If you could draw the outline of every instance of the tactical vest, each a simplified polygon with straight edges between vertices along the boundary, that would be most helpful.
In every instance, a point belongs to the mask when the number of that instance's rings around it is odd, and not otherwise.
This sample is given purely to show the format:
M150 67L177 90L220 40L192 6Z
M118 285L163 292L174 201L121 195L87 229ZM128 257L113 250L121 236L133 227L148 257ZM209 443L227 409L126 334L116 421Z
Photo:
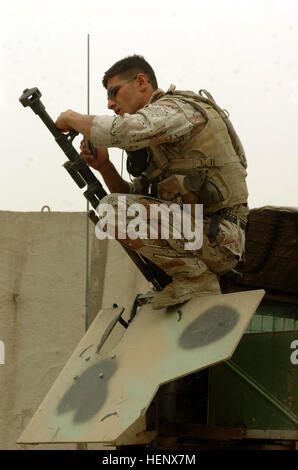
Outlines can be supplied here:
M171 175L177 175L184 187L184 193L192 194L197 202L203 204L205 214L211 214L223 209L247 203L248 193L245 179L247 175L246 170L247 164L244 149L228 117L228 113L217 105L211 95L205 90L200 90L198 94L188 91L176 91L173 84L166 93L158 101L171 95L185 102L189 103L203 114L208 121L200 133L193 135L187 143L180 158L170 159L165 146L161 145L154 147L150 147L151 155L151 162L148 168L143 173L151 182L158 181L164 186L168 177L171 182ZM174 100L179 106L179 101ZM171 200L171 196L166 199Z

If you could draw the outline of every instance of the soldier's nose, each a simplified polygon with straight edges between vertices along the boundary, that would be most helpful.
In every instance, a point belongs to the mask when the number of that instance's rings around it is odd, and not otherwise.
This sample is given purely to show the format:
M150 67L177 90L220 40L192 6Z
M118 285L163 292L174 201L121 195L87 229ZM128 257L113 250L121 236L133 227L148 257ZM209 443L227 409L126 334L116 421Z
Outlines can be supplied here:
M113 109L114 111L115 106L115 102L111 99L108 99L108 103L107 105L108 109Z

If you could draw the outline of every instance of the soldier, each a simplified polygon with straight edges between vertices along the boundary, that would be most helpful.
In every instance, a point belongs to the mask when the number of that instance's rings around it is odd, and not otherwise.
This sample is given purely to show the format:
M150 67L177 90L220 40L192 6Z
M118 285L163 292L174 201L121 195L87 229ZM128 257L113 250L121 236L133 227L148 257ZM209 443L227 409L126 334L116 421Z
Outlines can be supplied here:
M100 172L111 193L101 201L110 204L118 211L118 195L126 195L127 204L139 203L145 207L162 202L168 204L177 203L182 208L182 203L203 204L204 209L203 228L203 243L200 249L185 250L185 240L173 238L173 226L168 239L136 239L115 235L119 242L146 257L164 270L174 280L160 292L156 292L152 301L152 308L157 309L183 302L195 296L210 294L220 294L219 276L235 267L244 256L245 230L248 215L245 154L240 141L229 119L226 111L221 109L207 91L202 90L197 94L190 91L178 91L173 84L166 92L159 89L154 71L142 56L133 55L116 62L104 75L102 83L107 90L108 108L113 110L117 116L102 115L96 116L82 115L71 110L61 113L55 124L65 132L72 128L82 133L97 148L95 157L82 141L81 146L81 157L92 167ZM134 178L131 183L124 181L110 160L108 150L109 146L125 149L127 153L127 169Z

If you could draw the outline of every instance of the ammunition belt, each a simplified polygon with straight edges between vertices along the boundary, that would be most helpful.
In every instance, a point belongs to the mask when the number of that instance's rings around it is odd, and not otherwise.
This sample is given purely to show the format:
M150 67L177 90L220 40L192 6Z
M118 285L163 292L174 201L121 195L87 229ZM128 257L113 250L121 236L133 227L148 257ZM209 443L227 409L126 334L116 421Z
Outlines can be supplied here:
M232 222L238 225L238 219L240 228L244 230L246 229L247 221L246 219L237 215L228 209L223 211L222 218L223 218Z
M240 228L244 230L246 230L247 224L247 222L246 218L240 216L235 213L229 209L223 209L211 215L211 219L209 227L207 237L214 240L218 231L219 225L221 219L225 219L237 225L239 224Z

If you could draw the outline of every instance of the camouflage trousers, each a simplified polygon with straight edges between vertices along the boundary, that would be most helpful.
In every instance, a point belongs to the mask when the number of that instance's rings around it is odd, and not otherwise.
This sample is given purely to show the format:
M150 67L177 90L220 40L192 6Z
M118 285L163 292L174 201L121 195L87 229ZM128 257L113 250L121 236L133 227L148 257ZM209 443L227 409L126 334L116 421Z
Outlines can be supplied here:
M127 215L126 222L126 227L121 226L115 218L115 231L114 236L121 244L136 251L156 264L172 277L179 275L184 275L188 278L196 278L207 272L211 272L220 275L234 268L244 255L245 239L245 232L236 224L224 219L221 220L218 231L215 238L210 240L207 235L210 222L210 217L203 217L203 242L201 248L196 250L185 250L185 240L182 235L181 239L174 239L172 227L170 227L168 239L163 239L159 236L158 239L142 238L131 239L123 234L123 229L126 229L133 217ZM146 214L149 214L149 206L153 204L166 204L170 206L172 202L161 200L147 196L131 194L110 194L102 199L101 204L108 204L113 207L116 214L119 210L118 203L118 196L125 196L127 206L137 203L143 205L146 209ZM144 221L149 225L149 219Z

